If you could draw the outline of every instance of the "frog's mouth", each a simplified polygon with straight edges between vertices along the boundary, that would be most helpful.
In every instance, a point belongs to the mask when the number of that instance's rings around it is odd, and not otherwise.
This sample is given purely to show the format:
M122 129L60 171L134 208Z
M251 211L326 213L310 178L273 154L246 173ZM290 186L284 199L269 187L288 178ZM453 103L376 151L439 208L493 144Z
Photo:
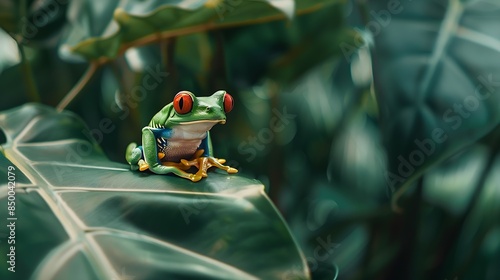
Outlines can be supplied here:
M188 122L184 122L180 123L181 125L176 126L173 128L174 132L170 140L174 139L185 140L191 139L200 140L206 137L206 133L214 126L219 123L224 123L226 120L198 120L196 121Z
M178 124L185 125L195 124L208 123L214 123L214 125L218 123L223 124L227 123L225 119L220 119L218 120L201 120L186 122L181 122Z

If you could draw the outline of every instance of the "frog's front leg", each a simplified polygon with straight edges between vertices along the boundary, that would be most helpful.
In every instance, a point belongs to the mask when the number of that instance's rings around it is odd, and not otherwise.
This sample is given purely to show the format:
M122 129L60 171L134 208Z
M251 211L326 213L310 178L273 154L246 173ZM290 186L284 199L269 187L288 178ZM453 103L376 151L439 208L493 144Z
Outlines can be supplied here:
M192 174L185 172L179 168L175 166L170 166L162 165L158 159L158 155L156 137L149 127L145 127L142 131L142 138L144 159L145 163L149 166L149 170L157 174L167 174L172 173L180 177L188 179L194 182L201 180L202 176L197 174Z
M232 174L238 172L238 170L229 166L223 165L226 161L225 159L220 159L213 157L212 146L210 136L208 131L207 136L202 142L199 148L195 154L192 160L181 160L181 164L188 166L194 166L198 168L197 176L207 177L207 170L211 167L216 167L225 171Z
M220 169L224 170L228 173L233 174L238 172L238 170L234 168L229 166L223 165L226 161L225 159L220 159L210 156L207 157L203 156L187 161L189 160L181 159L181 164L188 166L194 166L199 169L196 175L203 177L207 177L207 170L212 167L216 167ZM203 150L199 150L199 152L203 152Z

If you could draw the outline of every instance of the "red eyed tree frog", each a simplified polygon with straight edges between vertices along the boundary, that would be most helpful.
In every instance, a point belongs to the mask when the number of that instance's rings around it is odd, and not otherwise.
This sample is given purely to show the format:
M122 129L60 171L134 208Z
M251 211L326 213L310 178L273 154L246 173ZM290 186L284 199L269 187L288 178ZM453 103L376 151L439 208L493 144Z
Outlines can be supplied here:
M189 91L182 91L176 94L172 103L165 106L153 117L148 125L142 129L142 146L132 143L128 145L125 156L132 169L142 171L149 170L158 174L167 174L172 173L183 178L196 182L207 176L207 171L210 167L214 166L224 170L228 173L238 173L237 169L223 165L226 160L214 158L209 130L218 123L224 124L226 120L226 114L233 110L234 100L226 91L221 90L208 97L197 97ZM192 166L198 167L198 172L194 174L186 172Z

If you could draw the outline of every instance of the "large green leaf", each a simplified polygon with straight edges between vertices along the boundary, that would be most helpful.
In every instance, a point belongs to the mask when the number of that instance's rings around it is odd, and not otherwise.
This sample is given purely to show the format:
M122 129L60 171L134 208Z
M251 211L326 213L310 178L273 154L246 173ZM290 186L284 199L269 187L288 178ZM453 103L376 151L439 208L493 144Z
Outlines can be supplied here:
M442 160L485 135L500 123L500 112L498 108L500 97L498 88L500 84L500 30L497 26L500 15L500 2L487 0L467 1L452 0L446 1L406 1L396 5L389 4L385 1L379 1L373 5L372 20L367 27L374 33L376 46L375 57L375 76L385 143L388 148L388 159L390 171L387 175L388 184L395 190L399 189L395 199L429 166Z
M485 167L488 157L492 151L481 145L475 145L463 153L449 159L438 165L427 173L425 179L425 185L426 191L424 195L425 199L434 204L442 207L454 215L459 215L464 212L468 202L469 202L482 172ZM488 216L497 217L493 220L498 223L500 222L500 205L497 204L500 199L500 188L498 188L498 182L500 182L500 158L498 155L495 162L491 168L479 199L476 203L477 211L482 218ZM473 220L481 220L479 217Z
M77 272L79 279L124 279L129 276L138 279L282 279L288 275L298 276L302 279L308 278L308 270L302 255L283 220L267 197L259 181L213 172L201 182L194 183L172 176L161 176L150 173L131 172L125 164L108 161L94 140L88 141L89 131L74 114L67 112L57 113L52 108L29 104L0 114L0 125L5 133L7 140L0 155L0 197L2 208L0 218L4 223L8 217L16 217L15 274L9 271L5 252L9 252L4 233L1 237L0 278L33 279L74 279ZM16 179L15 214L7 217L8 184L7 168L13 166ZM102 125L101 133L105 133L111 125ZM99 140L98 134L95 129L92 133ZM0 233L7 232L4 225Z
M295 13L299 14L317 10L330 4L339 2L339 0L299 0L295 2L291 0L261 0L257 1L245 0L236 1L216 0L182 1L170 1L166 3L161 1L115 1L106 1L106 5L95 1L73 1L69 10L74 12L70 14L72 26L68 31L68 37L63 53L69 54L68 48L74 53L89 60L106 61L115 57L131 47L146 44L166 38L225 27L251 24L290 17Z
M347 187L349 191L356 192L362 196L366 196L374 200L383 196L384 192L384 170L385 172L384 151L379 142L379 132L370 119L364 115L359 115L354 118L339 134L332 144L330 155L330 161L328 167L328 178L333 181Z

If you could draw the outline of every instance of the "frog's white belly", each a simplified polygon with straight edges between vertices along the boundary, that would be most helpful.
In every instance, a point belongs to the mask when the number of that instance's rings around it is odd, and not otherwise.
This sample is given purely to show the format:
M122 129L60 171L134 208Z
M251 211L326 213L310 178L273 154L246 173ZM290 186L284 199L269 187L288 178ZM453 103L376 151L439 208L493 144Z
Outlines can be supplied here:
M186 124L175 126L172 130L172 136L168 139L157 139L160 148L166 156L161 161L179 162L182 159L190 160L203 140L207 137L207 132L218 122L212 121L208 122L199 122L191 124ZM162 145L163 144L160 142L167 143Z

